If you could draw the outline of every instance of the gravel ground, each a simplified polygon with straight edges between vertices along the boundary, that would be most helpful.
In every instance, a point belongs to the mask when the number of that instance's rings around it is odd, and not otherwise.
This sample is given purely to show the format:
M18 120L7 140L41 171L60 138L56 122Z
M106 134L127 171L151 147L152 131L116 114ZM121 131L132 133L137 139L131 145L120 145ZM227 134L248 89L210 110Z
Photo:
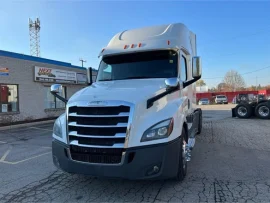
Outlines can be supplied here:
M192 159L188 166L188 175L182 183L170 180L166 181L137 181L115 180L104 180L78 175L69 175L57 170L52 163L50 148L52 124L40 125L10 130L0 130L0 202L121 202L125 201L132 202L248 202L270 202L270 196L270 128L269 121L256 119L240 120L236 118L231 118L230 110L234 105L213 105L209 106L202 106L204 121L202 134L197 137L196 144L192 154Z

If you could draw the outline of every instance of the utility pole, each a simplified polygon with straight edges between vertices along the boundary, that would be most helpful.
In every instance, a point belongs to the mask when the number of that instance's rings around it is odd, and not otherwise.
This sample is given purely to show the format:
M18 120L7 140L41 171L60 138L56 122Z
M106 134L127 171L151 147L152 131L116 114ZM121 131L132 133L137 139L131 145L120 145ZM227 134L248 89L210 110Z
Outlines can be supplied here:
M83 68L84 66L83 67L85 61L86 64L86 60L83 60L82 58L78 59L81 61L82 65Z

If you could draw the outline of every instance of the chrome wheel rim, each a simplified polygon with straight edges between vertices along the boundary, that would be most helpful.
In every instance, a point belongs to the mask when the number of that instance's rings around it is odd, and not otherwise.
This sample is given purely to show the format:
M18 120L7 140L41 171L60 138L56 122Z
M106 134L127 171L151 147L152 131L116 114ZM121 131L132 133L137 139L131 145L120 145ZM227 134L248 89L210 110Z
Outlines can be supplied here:
M245 116L247 113L247 108L243 106L239 107L237 111L240 116Z
M187 163L186 158L187 151L186 148L186 143L184 139L183 138L182 149L182 157L183 167L184 171L186 167L186 161Z
M270 112L269 113L269 108L266 106L263 106L259 107L259 108L258 112L260 116L265 117L267 117L268 116Z

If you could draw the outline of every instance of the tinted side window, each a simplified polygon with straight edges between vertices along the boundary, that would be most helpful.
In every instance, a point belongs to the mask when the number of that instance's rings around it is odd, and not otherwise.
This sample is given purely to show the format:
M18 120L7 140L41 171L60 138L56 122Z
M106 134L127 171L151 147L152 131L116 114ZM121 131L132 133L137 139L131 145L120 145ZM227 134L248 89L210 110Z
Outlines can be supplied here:
M186 81L187 79L187 64L186 59L182 54L181 56L181 60L180 58L181 62L181 70L180 75L181 73L180 78L182 81Z

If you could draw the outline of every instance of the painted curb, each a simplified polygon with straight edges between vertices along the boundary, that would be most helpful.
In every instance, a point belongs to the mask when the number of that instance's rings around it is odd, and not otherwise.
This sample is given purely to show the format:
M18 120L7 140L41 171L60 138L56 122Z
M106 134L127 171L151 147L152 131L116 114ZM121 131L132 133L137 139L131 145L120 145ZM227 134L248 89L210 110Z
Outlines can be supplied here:
M3 130L14 129L22 127L26 127L33 126L37 125L42 124L54 123L55 120L50 120L46 121L34 122L21 124L6 126L0 127L0 131Z

